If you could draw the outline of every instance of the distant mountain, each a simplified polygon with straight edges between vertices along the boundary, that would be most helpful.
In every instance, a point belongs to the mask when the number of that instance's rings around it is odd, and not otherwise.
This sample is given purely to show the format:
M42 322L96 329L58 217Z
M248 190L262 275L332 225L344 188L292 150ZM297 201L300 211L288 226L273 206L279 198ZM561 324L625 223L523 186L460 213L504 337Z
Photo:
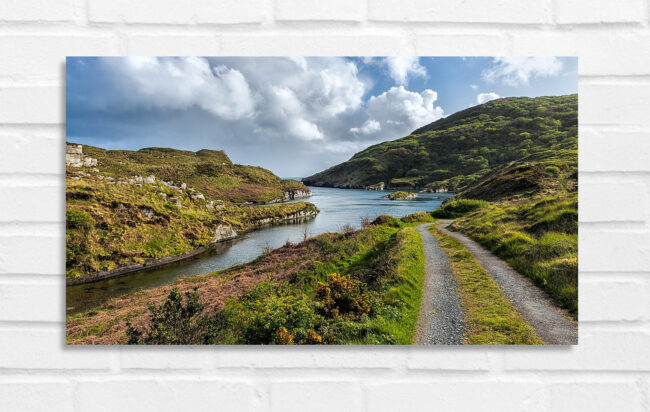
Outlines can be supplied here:
M493 172L506 169L515 162L540 160L571 156L577 159L578 97L574 94L561 96L502 98L458 112L416 130L410 135L403 138L374 145L354 155L350 160L303 179L303 183L314 186L349 188L399 188L422 189L434 191L458 191L476 184Z

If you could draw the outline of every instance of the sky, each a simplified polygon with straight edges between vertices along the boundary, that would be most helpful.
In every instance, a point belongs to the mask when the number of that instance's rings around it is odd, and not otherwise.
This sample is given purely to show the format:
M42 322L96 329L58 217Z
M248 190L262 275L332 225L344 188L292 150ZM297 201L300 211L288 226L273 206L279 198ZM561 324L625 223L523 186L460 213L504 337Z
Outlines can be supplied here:
M136 150L145 147L169 147L186 150L212 149L225 151L235 163L262 166L283 177L305 177L347 160L355 153L373 144L406 136L416 129L460 110L501 97L556 95L577 93L577 57L515 57L128 57L68 57L66 67L66 109L68 141L111 149Z

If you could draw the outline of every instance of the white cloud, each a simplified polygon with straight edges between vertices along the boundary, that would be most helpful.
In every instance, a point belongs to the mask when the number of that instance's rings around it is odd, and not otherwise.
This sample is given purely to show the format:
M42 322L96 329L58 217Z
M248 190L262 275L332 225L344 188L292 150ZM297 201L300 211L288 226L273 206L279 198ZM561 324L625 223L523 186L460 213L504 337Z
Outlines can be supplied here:
M405 135L417 128L439 119L443 116L442 108L434 104L437 99L437 92L427 89L420 93L407 90L402 86L394 87L379 95L371 97L367 103L367 111L369 118L358 131L376 129L374 134L378 135L380 131L382 137L394 138ZM369 135L373 133L365 133Z
M398 85L404 85L408 84L408 76L426 76L427 73L425 68L419 63L419 57L403 56L386 57L386 63L388 67L390 75Z
M381 130L381 125L377 120L368 119L360 128L356 127L350 128L350 132L356 135L371 135L376 133Z
M205 59L193 57L176 58L130 57L125 59L105 58L101 60L114 77L114 85L117 89L111 93L118 93L117 101L107 103L136 107L179 110L198 107L226 120L240 119L251 116L255 107L255 99L245 77L237 70L223 66L211 67Z
M471 84L470 87L471 88L474 90L477 90L478 89L478 85L474 84Z
M494 58L494 66L482 72L482 79L489 83L500 81L505 84L510 86L527 85L532 78L558 76L563 66L561 61L555 57L527 57L511 56L509 57L500 57Z
M116 142L114 147L123 147L126 141L131 148L147 145L175 147L188 149L215 148L226 150L235 161L261 165L276 170L291 170L296 163L301 169L315 172L319 168L344 160L353 153L382 140L396 139L443 116L442 108L435 105L438 93L429 89L419 92L410 91L401 84L368 99L363 99L374 84L365 71L361 76L355 60L335 57L259 58L237 57L106 58L88 59L80 70L88 71L82 82L76 81L68 94L69 101L89 114L82 122L73 116L68 118L89 135L98 134ZM387 70L381 75L388 79L388 68L392 67L392 76L407 83L409 76L427 74L416 58L390 58L375 58L369 63Z
M501 97L497 93L491 92L487 92L489 93L481 93L477 95L477 103L480 104L486 103L486 102L497 99Z

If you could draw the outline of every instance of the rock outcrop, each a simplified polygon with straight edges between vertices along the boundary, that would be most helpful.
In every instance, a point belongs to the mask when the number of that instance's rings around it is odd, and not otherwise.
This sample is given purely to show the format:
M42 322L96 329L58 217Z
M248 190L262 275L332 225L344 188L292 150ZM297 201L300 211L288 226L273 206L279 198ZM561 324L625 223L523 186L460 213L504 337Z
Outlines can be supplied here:
M222 241L234 238L238 235L236 231L229 226L224 224L219 224L215 230L215 235L214 242Z
M79 167L92 167L97 166L97 159L92 158L83 154L83 145L66 144L66 166Z
M307 190L290 190L292 191L288 191L284 192L285 201L286 200L293 200L301 198L306 198L311 196L312 195L311 191Z

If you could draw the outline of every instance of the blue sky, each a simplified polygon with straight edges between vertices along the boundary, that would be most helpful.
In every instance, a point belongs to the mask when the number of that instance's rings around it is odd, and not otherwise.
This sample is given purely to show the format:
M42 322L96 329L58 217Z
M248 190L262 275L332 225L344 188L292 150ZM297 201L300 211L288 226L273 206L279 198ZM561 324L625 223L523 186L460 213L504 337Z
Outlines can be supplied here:
M66 68L66 90L67 136L69 141L112 149L135 149L154 146L189 150L222 149L237 163L263 166L282 176L306 176L343 161L369 145L402 137L417 128L460 110L500 97L554 95L577 93L577 57L292 57L288 58L242 57L68 57Z

